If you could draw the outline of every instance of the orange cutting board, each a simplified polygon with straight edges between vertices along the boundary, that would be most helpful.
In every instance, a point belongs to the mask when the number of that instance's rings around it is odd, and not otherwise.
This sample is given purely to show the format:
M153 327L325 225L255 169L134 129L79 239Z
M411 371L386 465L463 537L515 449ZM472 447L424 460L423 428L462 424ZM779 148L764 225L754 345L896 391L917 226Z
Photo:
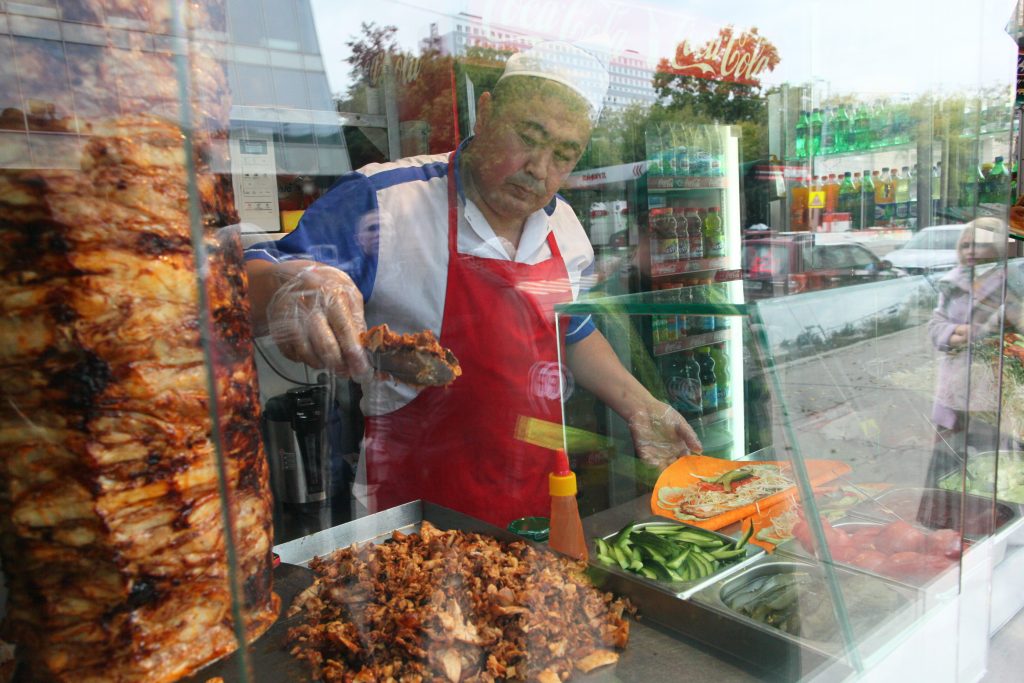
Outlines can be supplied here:
M673 513L658 506L658 492L663 486L686 487L699 481L698 477L717 476L729 471L751 465L780 465L786 472L791 472L790 463L780 461L730 461L705 456L689 455L680 458L661 473L655 485L651 500L651 509L654 514L674 519ZM717 530L743 519L765 511L788 497L796 495L795 485L747 505L732 509L710 518L702 520L688 520L687 523L711 530ZM833 460L809 460L804 463L812 486L817 486L851 471L851 467L844 462Z

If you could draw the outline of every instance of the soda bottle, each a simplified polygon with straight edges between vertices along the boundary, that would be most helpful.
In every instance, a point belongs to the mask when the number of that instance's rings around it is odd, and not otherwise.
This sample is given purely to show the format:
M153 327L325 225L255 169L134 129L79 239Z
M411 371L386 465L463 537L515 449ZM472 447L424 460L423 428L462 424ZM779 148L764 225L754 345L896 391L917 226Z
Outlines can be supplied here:
M719 409L725 408L730 406L732 402L732 394L731 379L728 360L728 356L726 352L724 343L719 343L711 346L711 355L715 364L715 372L717 380L718 398L718 405Z
M676 230L676 225L671 208L657 208L650 211L651 231L651 245L652 263L662 265L674 264L678 258L678 238Z
M712 176L721 177L725 175L726 160L725 157L725 151L719 129L715 126L709 126L709 138L712 163Z
M838 203L839 211L850 215L851 223L851 227L859 227L860 201L859 192L856 187L850 171L844 173L843 180L839 187L838 194Z
M701 314L695 314L688 317L688 332L698 334L714 331L714 317L709 315ZM695 305L702 305L708 303L707 296L707 289L703 286L690 286L690 302Z
M836 151L835 142L835 112L832 106L824 109L822 117L821 150L821 154L831 154Z
M709 346L697 348L697 362L700 370L699 374L701 385L702 409L705 416L718 410L718 399L717 378L715 372L715 362L711 355Z
M909 187L910 183L909 174L909 167L904 166L897 173L893 181L894 188L893 195L895 207L894 213L895 217L895 225L900 226L904 226L908 225L909 217L909 204L910 198Z
M888 167L883 167L881 174L875 186L875 204L876 224L889 226L894 217L894 184Z
M673 152L674 158L673 171L673 175L678 176L684 176L689 175L689 166L690 162L688 146L685 127L677 124L672 127L675 132L673 144Z
M828 175L827 180L823 184L826 199L825 202L825 213L832 213L836 211L839 191L840 187L840 183L837 179L835 173Z
M661 145L661 136L657 126L653 124L644 129L645 140L647 163L647 175L657 177L664 175L663 166L663 157Z
M677 409L686 419L700 418L703 414L702 386L700 377L701 369L692 351L687 351L683 354L682 371L677 392L679 396L679 405Z
M809 189L808 184L809 178L800 178L794 186L791 192L790 215L790 229L794 231L804 231L808 230L807 217L808 193Z
M834 123L834 136L833 141L834 147L833 151L838 152L843 152L848 151L854 148L852 144L852 121L845 104L841 104L835 116Z
M854 147L851 149L862 150L868 149L871 145L871 121L869 113L866 106L862 105L857 108L853 123L853 129Z
M685 228L688 240L689 254L689 259L701 259L705 257L703 243L703 236L702 225L698 214L696 208L690 208L686 210L686 219Z
M875 195L876 189L879 183L879 172L865 169L862 175L861 208L861 227L866 228L876 225L876 212Z
M687 209L681 206L675 206L672 210L676 227L677 241L677 260L681 263L690 259L690 251L685 212Z
M808 154L809 120L808 112L805 110L801 110L795 129L795 156L798 158L806 158Z
M720 214L720 206L709 207L703 224L704 242L704 254L705 258L718 258L725 256L725 236L723 223Z
M822 215L822 208L815 208L809 200L808 213L808 230L815 231L821 226ZM819 176L813 176L809 191L816 193L823 193L824 191L822 180Z
M820 108L814 108L809 121L810 156L818 156L821 152L823 119Z

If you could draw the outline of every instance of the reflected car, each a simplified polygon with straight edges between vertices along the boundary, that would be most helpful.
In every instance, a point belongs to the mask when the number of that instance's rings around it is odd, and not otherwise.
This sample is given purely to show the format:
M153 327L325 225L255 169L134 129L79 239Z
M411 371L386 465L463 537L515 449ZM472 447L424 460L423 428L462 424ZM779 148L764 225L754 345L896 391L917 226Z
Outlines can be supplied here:
M744 290L751 299L792 294L896 278L906 273L894 269L888 261L880 258L861 244L855 243L815 244L812 233L747 238L743 246Z
M909 274L918 274L950 270L957 265L957 242L965 226L960 224L925 227L901 247L888 253L885 257L893 266Z
M609 246L613 235L627 228L628 222L628 206L626 201L621 200L602 202L595 202L591 204L588 219L588 225L591 244L596 247Z

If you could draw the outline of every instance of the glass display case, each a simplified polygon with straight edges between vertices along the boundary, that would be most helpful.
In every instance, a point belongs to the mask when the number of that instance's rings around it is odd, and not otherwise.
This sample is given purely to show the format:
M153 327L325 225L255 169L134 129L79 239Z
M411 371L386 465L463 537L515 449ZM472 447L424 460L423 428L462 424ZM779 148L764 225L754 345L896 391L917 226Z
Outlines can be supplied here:
M720 680L976 680L991 660L989 638L1024 607L1024 365L1024 267L1013 234L1024 230L1011 199L1021 151L1010 84L1014 50L1004 26L1010 0L856 4L661 2L657 0L331 3L324 0L12 0L0 2L0 586L0 683L10 681L673 680L686 669ZM582 533L587 557L560 544L563 532ZM856 62L845 56L876 45L892 47Z
M931 340L937 332L936 295L942 281L917 277L771 299L747 298L742 281L711 285L717 292L698 305L664 291L596 298L561 306L561 316L591 315L622 361L657 396L669 402L673 384L687 381L729 394L728 383L743 384L746 392L733 391L733 407L746 415L746 429L763 435L763 445L736 459L686 455L665 469L644 464L630 449L629 426L570 381L563 385L566 446L585 484L580 497L590 535L612 540L629 524L677 521L739 537L751 529L751 542L769 551L717 572L699 585L673 577L640 575L609 552L592 561L605 584L631 596L652 620L787 679L871 671L884 677L920 664L900 658L922 637L951 658L937 666L976 666L985 658L984 638L964 638L965 622L982 634L990 622L1021 607L989 602L987 592L993 584L1008 589L1020 560L1021 510L1008 493L994 494L990 484L964 489L962 473L992 463L992 449L1006 449L1016 431L1004 429L999 438L1000 327L979 331L972 345L953 355L935 353ZM713 355L665 371L639 334L653 316L712 316L728 320L743 350L739 373L719 373ZM935 434L933 411L956 391L973 425L963 434ZM1014 280L1022 264L1016 259L978 266L973 283ZM975 312L984 309L997 302L973 301ZM1002 467L1010 469L1014 456L1004 453Z

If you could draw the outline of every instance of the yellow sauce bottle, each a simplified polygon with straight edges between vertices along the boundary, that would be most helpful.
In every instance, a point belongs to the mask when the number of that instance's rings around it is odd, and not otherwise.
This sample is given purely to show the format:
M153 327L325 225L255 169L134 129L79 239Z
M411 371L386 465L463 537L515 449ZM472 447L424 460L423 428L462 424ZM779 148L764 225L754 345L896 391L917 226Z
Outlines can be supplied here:
M570 469L567 456L564 450L558 448L556 452L555 471L549 475L549 490L551 497L550 530L549 545L552 549L573 558L586 561L588 557L588 550L576 499L577 487L575 474Z

